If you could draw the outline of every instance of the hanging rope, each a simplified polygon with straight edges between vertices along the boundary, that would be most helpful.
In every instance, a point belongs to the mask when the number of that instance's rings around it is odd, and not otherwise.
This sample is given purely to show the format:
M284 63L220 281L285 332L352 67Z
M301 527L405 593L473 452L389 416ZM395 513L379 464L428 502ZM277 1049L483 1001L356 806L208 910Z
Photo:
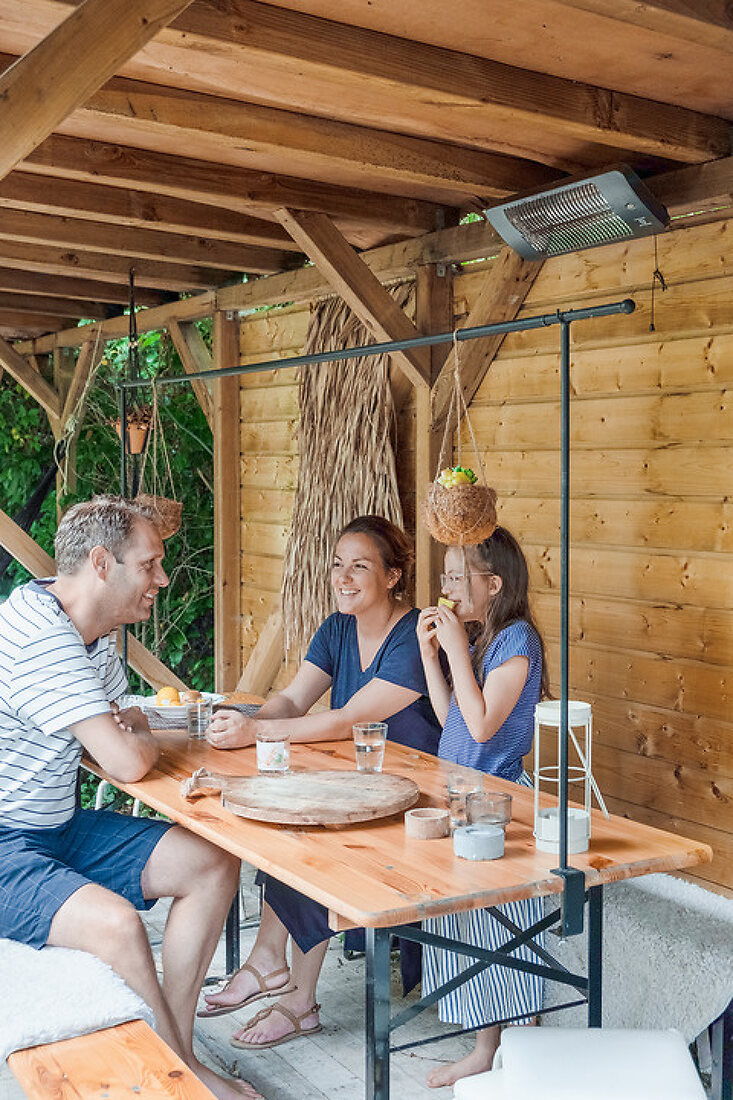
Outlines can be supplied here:
M102 331L101 321L97 326L95 341L92 352L91 367L83 388L72 410L64 423L61 434L54 444L54 461L60 475L62 494L66 495L68 491L68 472L72 449L72 444L81 425L81 413L100 367L102 356L98 357L99 347Z

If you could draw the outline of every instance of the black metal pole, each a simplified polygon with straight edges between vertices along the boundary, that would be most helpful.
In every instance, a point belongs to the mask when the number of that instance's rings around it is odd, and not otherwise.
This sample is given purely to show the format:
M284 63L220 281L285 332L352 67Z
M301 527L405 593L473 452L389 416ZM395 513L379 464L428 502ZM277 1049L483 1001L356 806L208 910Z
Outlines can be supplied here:
M599 306L548 314L507 322L477 326L447 332L373 344L330 352L314 353L283 359L264 361L258 363L201 371L183 375L156 378L157 386L189 382L199 379L213 379L255 372L352 359L444 343L452 343L454 339L462 341L500 334L531 330L581 320L621 313L632 313L636 306L632 299L625 299L620 301ZM133 388L152 383L147 380L120 382L120 387Z
M560 713L559 800L559 846L560 868L567 869L568 760L569 626L569 548L570 496L570 325L564 322L560 326L561 360L561 531L561 686Z

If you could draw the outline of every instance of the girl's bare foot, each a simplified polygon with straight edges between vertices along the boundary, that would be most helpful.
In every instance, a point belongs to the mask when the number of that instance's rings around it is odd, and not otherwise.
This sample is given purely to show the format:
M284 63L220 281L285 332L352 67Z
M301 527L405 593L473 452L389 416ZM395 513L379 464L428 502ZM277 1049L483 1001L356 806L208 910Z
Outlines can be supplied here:
M500 1030L498 1026L493 1026L476 1031L475 1048L464 1058L432 1070L427 1077L427 1086L433 1088L448 1087L453 1085L461 1078L485 1072L491 1069L500 1038Z

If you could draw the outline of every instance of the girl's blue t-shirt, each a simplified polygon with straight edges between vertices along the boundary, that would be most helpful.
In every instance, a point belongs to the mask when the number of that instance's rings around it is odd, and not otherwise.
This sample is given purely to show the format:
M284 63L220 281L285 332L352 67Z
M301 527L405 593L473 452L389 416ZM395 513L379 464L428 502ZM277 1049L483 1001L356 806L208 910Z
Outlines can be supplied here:
M523 770L522 758L531 748L534 731L534 711L540 696L542 668L542 651L539 637L535 629L524 620L516 620L501 630L491 642L483 661L484 676L516 655L526 657L529 662L527 679L514 709L493 737L488 742L478 743L472 738L453 694L437 753L441 758L490 773L513 782L518 780Z
M375 678L418 692L421 698L387 719L388 739L435 755L440 737L440 727L427 695L427 687L417 641L416 628L419 611L413 608L396 623L366 669L361 666L355 617L337 612L327 618L313 637L305 658L332 678L331 709L340 709L363 687Z

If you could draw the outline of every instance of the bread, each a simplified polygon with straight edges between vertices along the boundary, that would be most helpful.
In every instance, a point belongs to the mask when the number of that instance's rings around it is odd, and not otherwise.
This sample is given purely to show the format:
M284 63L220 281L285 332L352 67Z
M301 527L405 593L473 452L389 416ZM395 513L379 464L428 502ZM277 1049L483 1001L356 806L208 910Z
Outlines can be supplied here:
M194 689L189 690L180 690L179 695L181 705L186 705L199 702L202 700L202 694L198 691Z

